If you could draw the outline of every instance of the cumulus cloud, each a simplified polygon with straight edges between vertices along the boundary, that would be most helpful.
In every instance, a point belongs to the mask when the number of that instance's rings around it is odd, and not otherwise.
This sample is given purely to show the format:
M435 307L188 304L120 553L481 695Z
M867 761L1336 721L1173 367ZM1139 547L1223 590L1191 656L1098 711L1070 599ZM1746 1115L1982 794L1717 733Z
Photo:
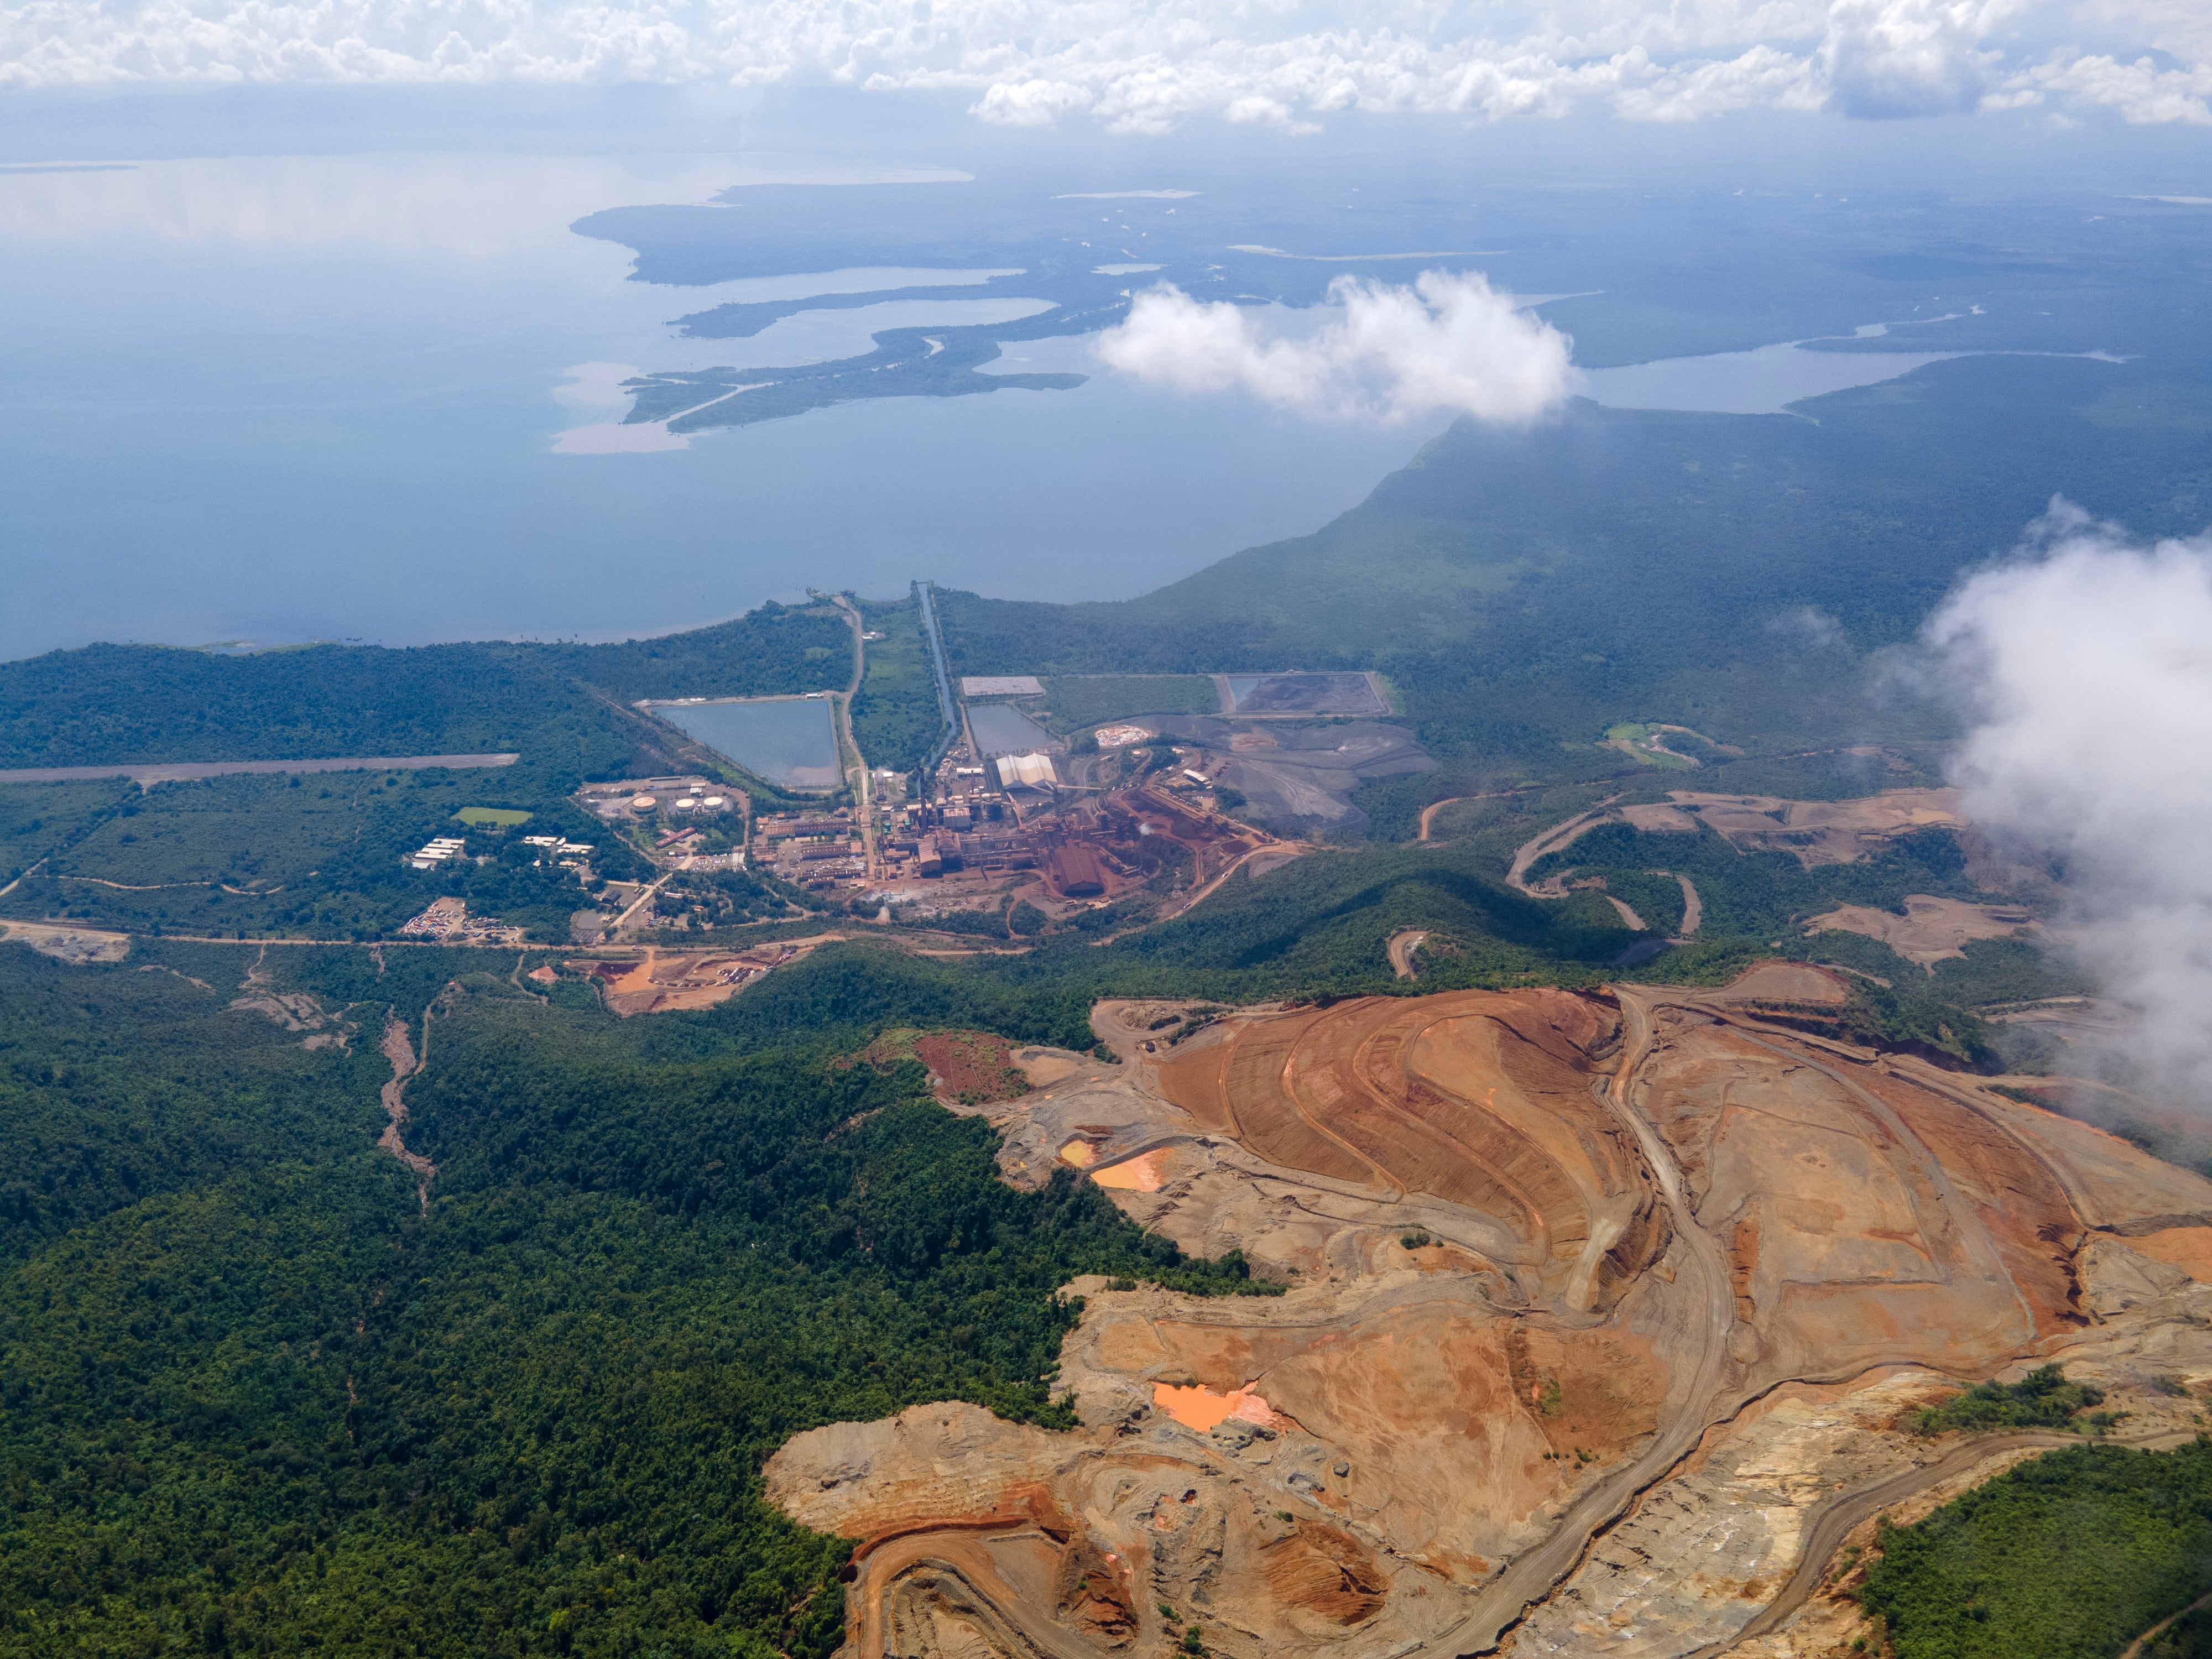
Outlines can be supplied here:
M1160 132L1200 115L1307 131L1340 111L1447 112L1481 120L1558 116L1591 105L1632 119L1685 120L1756 106L1889 117L2002 107L2112 112L2132 122L2212 122L2212 12L2195 0L19 0L0 7L0 87L114 82L720 81L962 91L978 119L1019 126L1093 119L1121 131Z
M1984 48L2006 7L2003 0L1836 0L1820 57L1831 106L1850 115L1876 118L1972 112L1988 93L1990 72L2002 61L2002 52Z
M1499 422L1528 422L1555 408L1575 387L1571 338L1526 311L1480 274L1428 271L1408 288L1343 276L1332 283L1327 304L1304 311L1199 301L1171 284L1138 294L1126 321L1102 335L1097 349L1106 364L1140 380L1190 392L1242 392L1278 408L1323 417L1397 422L1443 410Z
M2063 872L2080 948L2114 995L2141 1012L2141 1035L2130 1051L2166 1087L2197 1104L2212 1108L2212 536L2143 545L2057 499L2014 558L1965 580L1930 621L1925 634L1947 683L1969 709L1972 722L1954 769L1972 816L2048 850Z

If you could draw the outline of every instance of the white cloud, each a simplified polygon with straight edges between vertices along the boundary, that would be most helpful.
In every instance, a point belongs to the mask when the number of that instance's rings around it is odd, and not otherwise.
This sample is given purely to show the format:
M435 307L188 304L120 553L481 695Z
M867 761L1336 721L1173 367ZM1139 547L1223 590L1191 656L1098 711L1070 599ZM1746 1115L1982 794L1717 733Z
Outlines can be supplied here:
M1201 115L1306 131L1338 111L1445 112L1482 120L1562 114L1591 104L1631 119L1685 120L1756 106L1879 116L2034 106L2060 119L2105 110L2142 123L2212 121L2212 10L2197 0L23 0L0 7L0 86L148 82L722 81L738 85L811 84L964 92L977 118L1022 126L1090 118L1124 131L1159 132Z
M1575 387L1571 338L1518 307L1512 295L1492 289L1481 274L1429 271L1405 288L1345 276L1331 284L1328 304L1305 312L1198 301L1170 284L1137 295L1125 322L1101 336L1097 352L1107 365L1144 380L1189 392L1242 392L1276 407L1316 416L1395 422L1439 410L1462 411L1490 421L1526 422L1553 410Z
M1990 78L2003 54L1983 47L2010 8L2004 0L1836 0L1819 58L1831 107L1847 114L1879 118L1971 112L1990 89Z
M1976 819L2008 827L2052 852L2063 865L2081 950L2116 996L2142 1011L2142 1031L2130 1050L2166 1086L2212 1107L2212 769L2204 761L2212 746L2212 536L2143 546L2058 500L2014 558L1965 580L1929 623L1926 638L1973 720L1954 769Z

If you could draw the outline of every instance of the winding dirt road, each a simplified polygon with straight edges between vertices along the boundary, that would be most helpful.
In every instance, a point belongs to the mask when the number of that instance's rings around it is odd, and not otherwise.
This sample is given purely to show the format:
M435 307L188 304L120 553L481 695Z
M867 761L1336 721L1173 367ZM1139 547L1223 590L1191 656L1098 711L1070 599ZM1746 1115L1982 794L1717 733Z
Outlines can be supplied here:
M392 1154L417 1177L418 1203L426 1215L428 1188L436 1169L430 1158L407 1149L400 1130L410 1116L403 1097L405 1083L427 1063L428 1040L428 1013L424 1014L424 1044L422 1055L418 1059L412 1046L407 1024L389 1014L380 1048L393 1070L392 1079L382 1085L380 1098L387 1115L387 1124L377 1144Z
M1702 923L1702 901L1698 890L1687 877L1678 872L1675 876L1684 896L1685 909L1678 937L1685 940L1694 939Z
M1543 856L1562 850L1603 820L1606 811L1619 797L1615 795L1600 802L1589 810L1541 831L1517 849L1506 876L1508 885L1529 896L1553 898L1564 896L1564 890L1546 890L1549 884L1530 884L1526 878L1527 871Z
M1415 953L1430 935L1425 930L1402 930L1389 938L1387 943L1387 952L1395 976L1401 979L1410 980L1416 978L1418 974Z

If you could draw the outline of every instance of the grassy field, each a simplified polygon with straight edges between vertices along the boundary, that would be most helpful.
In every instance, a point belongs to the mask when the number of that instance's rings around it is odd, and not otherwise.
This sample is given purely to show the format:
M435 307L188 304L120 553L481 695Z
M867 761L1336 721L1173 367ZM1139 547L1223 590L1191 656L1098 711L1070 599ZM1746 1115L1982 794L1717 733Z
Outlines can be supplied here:
M1097 675L1054 677L1046 681L1046 722L1062 734L1112 720L1150 714L1212 714L1218 708L1218 694L1211 676L1201 674L1178 675Z
M462 823L471 825L513 828L529 822L533 815L529 811L479 806L466 806L453 814Z
M83 783L0 785L0 885L3 885L38 863L64 851L140 795L137 785L117 781Z

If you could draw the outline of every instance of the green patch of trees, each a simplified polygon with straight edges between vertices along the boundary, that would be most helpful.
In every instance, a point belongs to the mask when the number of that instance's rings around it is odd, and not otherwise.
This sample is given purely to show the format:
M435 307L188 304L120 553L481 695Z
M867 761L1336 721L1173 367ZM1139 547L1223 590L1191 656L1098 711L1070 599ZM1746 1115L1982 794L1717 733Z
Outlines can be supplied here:
M1914 1418L1917 1432L1930 1435L1957 1431L1982 1431L2027 1427L2070 1428L2077 1414L2101 1403L2104 1393L2092 1384L2066 1381L2061 1366L2051 1364L2037 1368L2015 1384L1987 1380L1936 1405L1923 1408Z
M1897 1659L2112 1659L2136 1637L2212 1587L2212 1443L2201 1437L2192 1444L2163 1454L2095 1444L2065 1449L2025 1463L1968 1492L1911 1528L1884 1527L1861 1601L1880 1620Z
M410 1141L439 1162L427 1216L406 1171L373 1145L378 1118L370 1075L301 1076L322 1121L289 1121L264 1090L227 1120L150 1074L197 1038L215 1073L240 1080L235 1015L190 1003L161 1030L143 1020L170 1007L173 975L109 975L123 1000L40 1040L68 1060L34 1107L49 1139L112 1150L132 1138L100 1128L131 1097L149 1138L228 1125L228 1151L132 1176L118 1160L100 1200L43 1213L0 1278L0 1646L24 1655L161 1650L241 1653L826 1655L842 1638L841 1542L798 1528L763 1500L761 1461L799 1430L955 1397L1049 1427L1073 1421L1054 1388L1058 1346L1080 1310L1057 1291L1082 1271L1209 1292L1261 1291L1239 1259L1199 1262L1126 1221L1093 1186L1066 1174L1041 1192L1018 1193L998 1178L990 1129L927 1101L921 1066L842 1064L830 1037L801 1049L693 1024L690 1054L641 1023L522 1001L486 973L430 1018L431 1065L410 1086ZM365 951L326 951L291 976L329 988L374 971ZM836 999L817 983L811 1009L834 1021ZM33 1116L17 1093L4 1121Z

